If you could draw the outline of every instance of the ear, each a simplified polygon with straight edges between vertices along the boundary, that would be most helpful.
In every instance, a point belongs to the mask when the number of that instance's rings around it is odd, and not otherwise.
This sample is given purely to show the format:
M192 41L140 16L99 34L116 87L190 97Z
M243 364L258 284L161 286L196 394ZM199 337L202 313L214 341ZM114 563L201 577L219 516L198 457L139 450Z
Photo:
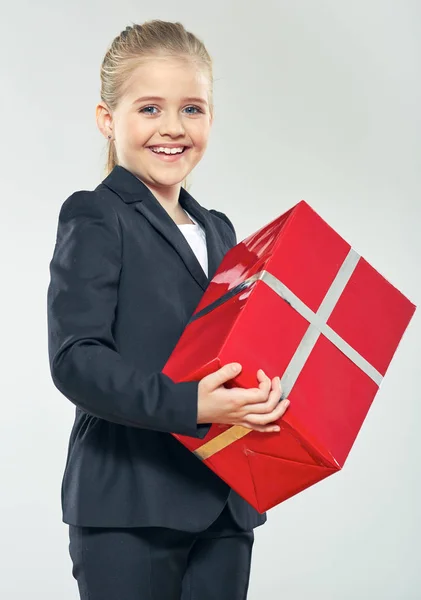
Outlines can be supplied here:
M111 112L108 107L104 102L100 102L96 107L96 121L98 128L105 138L112 134L113 123L112 116Z

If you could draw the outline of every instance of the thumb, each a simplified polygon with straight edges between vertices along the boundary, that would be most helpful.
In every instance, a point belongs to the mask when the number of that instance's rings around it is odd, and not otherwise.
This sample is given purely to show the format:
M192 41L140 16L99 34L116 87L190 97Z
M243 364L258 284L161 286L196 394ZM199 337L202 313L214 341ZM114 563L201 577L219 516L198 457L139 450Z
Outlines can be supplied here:
M230 363L225 365L221 368L215 372L210 374L205 378L207 387L212 390L217 388L236 376L241 372L242 366L238 363Z

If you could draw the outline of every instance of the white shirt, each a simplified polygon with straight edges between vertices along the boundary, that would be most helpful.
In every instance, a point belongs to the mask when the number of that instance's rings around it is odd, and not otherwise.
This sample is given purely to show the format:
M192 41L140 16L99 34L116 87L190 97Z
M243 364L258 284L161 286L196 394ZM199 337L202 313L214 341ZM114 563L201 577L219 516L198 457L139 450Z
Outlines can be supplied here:
M178 227L185 237L201 265L204 272L208 277L208 259L206 241L206 234L204 230L201 226L188 212L183 209L193 222L190 224L179 224Z

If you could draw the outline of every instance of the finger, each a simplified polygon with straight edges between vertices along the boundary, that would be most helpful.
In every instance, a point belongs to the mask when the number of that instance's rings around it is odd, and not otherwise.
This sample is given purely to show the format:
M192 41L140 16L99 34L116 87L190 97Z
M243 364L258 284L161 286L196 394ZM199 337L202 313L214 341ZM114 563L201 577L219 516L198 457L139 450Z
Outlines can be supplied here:
M261 368L257 373L257 378L259 382L259 389L263 391L266 395L267 398L269 394L271 389L272 384L271 380Z
M259 369L257 372L257 378L259 382L260 383L265 382L267 385L269 382L269 385L271 381L270 379L262 369Z
M248 423L243 422L245 423L240 423L240 425L251 430L260 432L265 433L272 433L281 431L279 425L273 424L274 423L267 425L252 425Z
M263 414L257 414L255 413L249 414L243 419L245 423L249 423L251 425L268 425L269 423L273 423L280 418L281 418L287 409L290 403L288 399L284 399L286 400L281 401L273 411L269 413Z
M241 372L242 366L238 363L230 363L225 365L221 368L215 372L210 374L203 378L202 382L205 382L208 389L215 389L221 386L225 383L237 376Z
M275 377L271 382L272 388L270 392L269 396L266 402L257 404L250 404L245 407L245 415L253 413L260 414L269 413L273 411L278 405L281 399L282 391L279 377Z
M267 392L258 388L249 388L247 389L236 387L224 390L227 399L235 403L239 408L244 407L251 404L263 403L267 402L268 398Z
M275 389L279 390L281 396L283 396L283 390L280 377L278 376L277 376L272 379L272 389ZM284 399L284 397L281 397L281 399Z

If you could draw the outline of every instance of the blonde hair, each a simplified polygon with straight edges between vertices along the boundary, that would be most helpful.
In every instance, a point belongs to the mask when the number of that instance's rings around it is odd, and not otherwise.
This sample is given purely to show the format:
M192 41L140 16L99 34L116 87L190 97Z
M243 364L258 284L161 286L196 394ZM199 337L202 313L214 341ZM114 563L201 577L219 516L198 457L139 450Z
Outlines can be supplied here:
M197 62L207 71L210 83L209 102L211 114L213 113L213 75L212 60L202 41L193 34L187 31L181 23L152 20L141 24L133 24L125 28L112 42L106 53L101 66L100 74L101 84L100 95L101 99L111 111L115 109L125 90L125 85L128 79L143 58L158 55L163 56L187 58ZM109 174L118 163L116 151L113 141L108 140L108 154L105 169L105 177ZM183 187L187 187L187 180L183 180Z

